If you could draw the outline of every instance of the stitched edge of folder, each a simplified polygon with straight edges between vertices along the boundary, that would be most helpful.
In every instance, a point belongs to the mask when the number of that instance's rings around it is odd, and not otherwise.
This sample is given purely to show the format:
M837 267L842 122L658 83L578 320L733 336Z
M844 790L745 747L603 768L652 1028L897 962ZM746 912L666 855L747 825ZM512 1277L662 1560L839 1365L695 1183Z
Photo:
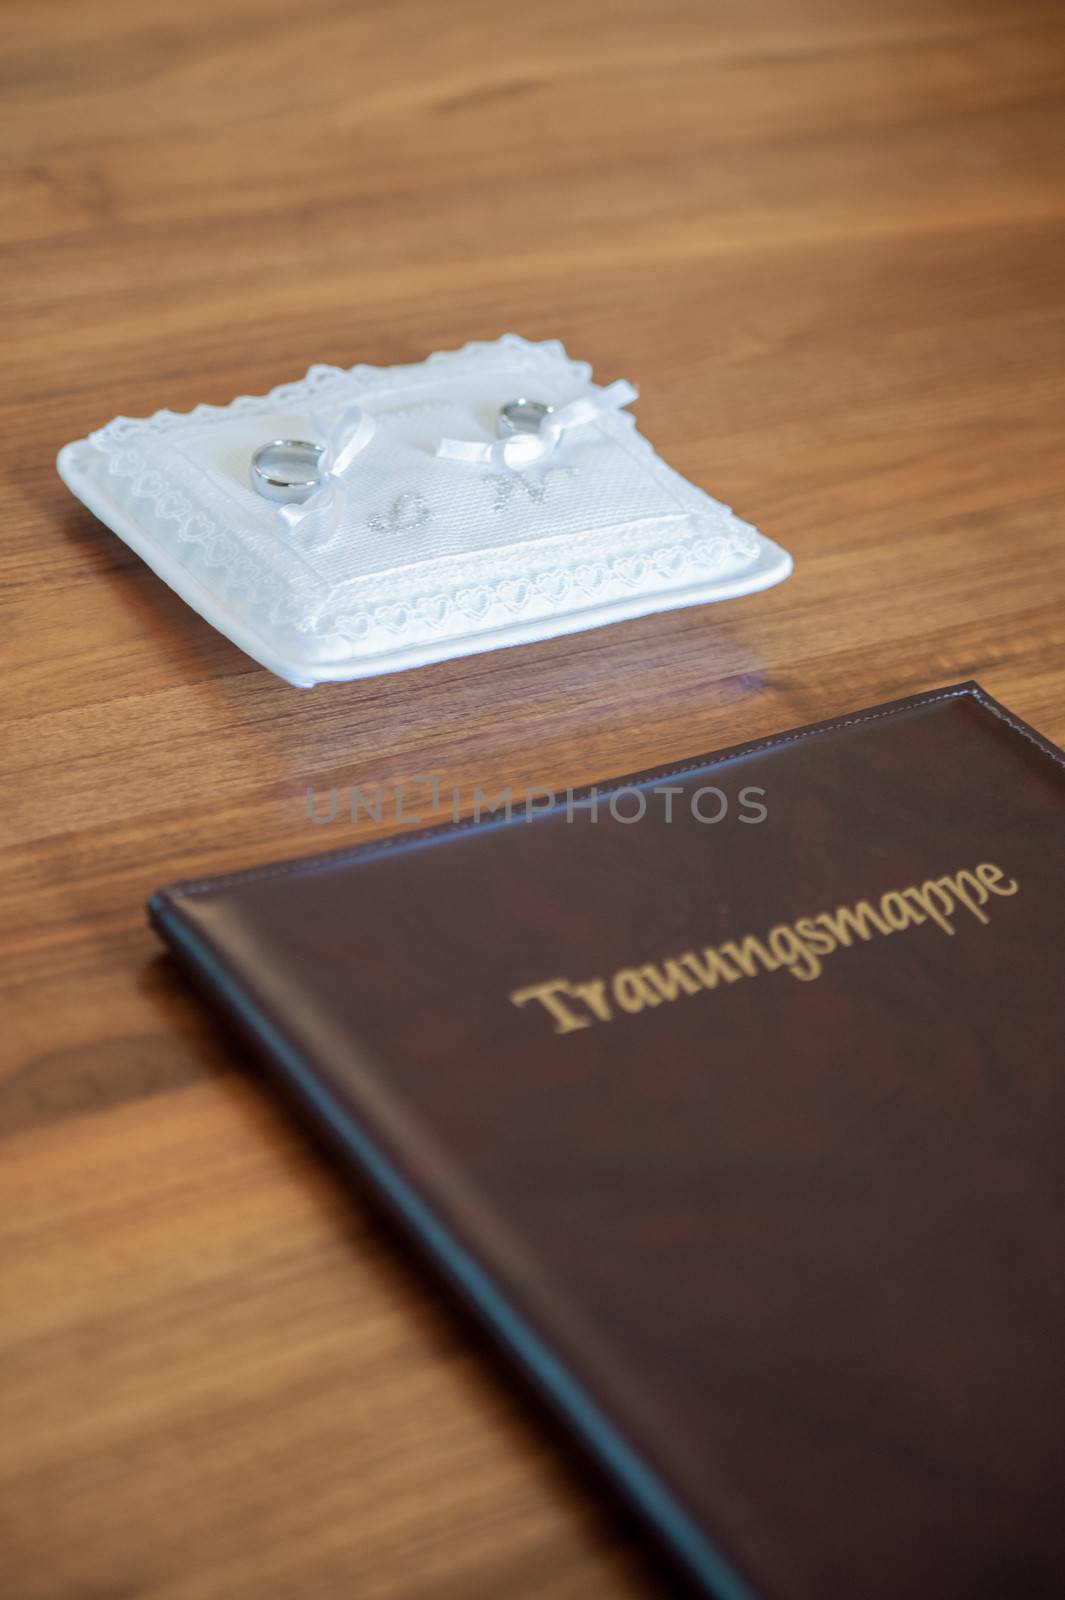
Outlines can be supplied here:
M405 1170L403 1155L382 1138L373 1115L357 1117L293 1041L211 938L187 925L174 905L160 904L154 913L178 963L240 1032L287 1091L296 1096L297 1109L316 1132L344 1155L438 1278L449 1284L506 1358L569 1430L579 1446L677 1560L720 1600L759 1600L737 1567L662 1475L653 1449L640 1446L610 1416L610 1408L580 1371L584 1350L573 1357L554 1353L564 1345L539 1323L543 1314L526 1308L523 1295L509 1284L507 1266L488 1266L491 1256L452 1213L446 1185L431 1202L432 1186Z
M592 794L605 795L724 764L729 761L862 724L891 717L935 703L965 698L971 699L1048 757L1058 768L1065 768L1065 754L986 693L976 681L969 681L938 691L924 692L876 708L734 746L664 767L587 785L571 792L570 805ZM490 814L482 817L470 817L309 856L205 878L182 881L155 892L149 902L149 907L239 885L320 870L326 867L482 827L512 823L514 818L500 819ZM537 818L546 818L562 807L559 803L536 811Z

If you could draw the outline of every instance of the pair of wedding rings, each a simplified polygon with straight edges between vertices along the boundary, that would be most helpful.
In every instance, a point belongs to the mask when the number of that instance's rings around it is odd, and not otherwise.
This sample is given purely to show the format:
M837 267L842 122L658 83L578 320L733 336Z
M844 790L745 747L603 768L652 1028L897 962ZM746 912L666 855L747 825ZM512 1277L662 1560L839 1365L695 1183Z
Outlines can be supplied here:
M264 498L283 504L304 503L320 485L323 445L303 440L273 440L260 446L253 455L251 465L252 487ZM501 438L520 433L538 433L542 422L555 408L542 402L521 397L503 404L497 417L497 432Z

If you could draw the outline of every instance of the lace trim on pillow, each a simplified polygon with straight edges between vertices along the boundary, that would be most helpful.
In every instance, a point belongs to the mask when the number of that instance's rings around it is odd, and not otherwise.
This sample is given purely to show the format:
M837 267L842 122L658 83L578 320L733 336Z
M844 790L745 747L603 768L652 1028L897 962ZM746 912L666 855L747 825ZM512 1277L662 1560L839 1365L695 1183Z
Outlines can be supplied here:
M558 372L560 362L578 382L592 381L589 364L570 360L557 340L532 345L514 334L495 341L470 343L459 350L438 352L411 367L312 367L304 379L278 386L265 396L240 396L224 407L202 403L186 414L163 410L146 419L116 418L88 440L106 455L111 472L129 484L131 494L150 501L157 518L172 525L180 543L195 547L206 565L219 570L227 599L266 614L272 623L317 637L337 637L363 643L377 632L393 640L416 625L424 632L448 631L458 618L476 624L496 606L515 616L537 602L554 606L574 595L600 601L612 588L635 590L653 576L667 583L691 569L708 576L734 562L752 563L760 553L757 531L671 469L636 430L633 417L617 418L624 444L682 507L690 536L602 560L578 550L567 563L535 566L535 550L513 553L528 562L528 570L489 582L464 582L458 570L455 582L400 601L367 596L351 609L329 602L324 586L316 582L318 606L304 588L297 591L261 561L218 519L188 498L136 446L136 441L167 433L180 424L220 420L238 413L258 413L278 407L320 404L328 390L413 387L419 377L437 383L441 366L452 372L483 369L486 354L505 357L507 366Z
M496 605L516 616L538 601L554 607L572 595L582 595L590 601L601 601L612 588L638 590L652 574L669 583L691 568L706 574L719 571L740 558L753 559L757 556L756 535L739 523L735 533L714 532L709 526L689 540L660 546L652 550L601 560L579 560L567 566L553 566L519 577L469 585L419 596L411 601L381 604L351 612L327 614L306 631L336 633L361 642L378 630L396 637L408 631L416 622L421 629L441 630L458 618L481 622Z
M402 366L378 367L362 363L346 369L326 364L314 364L303 378L280 384L262 396L241 395L222 406L202 402L187 412L176 412L163 408L147 418L117 417L88 437L91 444L104 450L121 445L136 435L167 433L177 424L220 421L236 413L252 414L318 400L330 387L357 388L362 392L412 386L424 375L426 383L437 381L440 367L457 376L482 369L486 357L505 355L507 366L548 371L563 365L572 379L585 383L591 382L592 370L588 363L571 360L558 340L531 343L514 334L507 334L495 341L472 341L457 350L435 352L422 361Z

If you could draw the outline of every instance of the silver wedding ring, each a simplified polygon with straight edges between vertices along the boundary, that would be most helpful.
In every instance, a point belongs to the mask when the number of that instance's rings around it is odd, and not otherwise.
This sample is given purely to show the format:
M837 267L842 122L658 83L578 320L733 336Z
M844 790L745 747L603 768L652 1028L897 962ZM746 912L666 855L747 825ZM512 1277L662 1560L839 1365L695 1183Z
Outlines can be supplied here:
M553 412L554 407L538 401L522 397L504 404L500 409L497 422L497 431L500 436L505 437L520 433L538 433L544 419Z
M253 488L265 498L281 504L303 503L318 487L322 477L318 467L324 446L304 440L273 440L259 447L253 455L251 465L251 480Z

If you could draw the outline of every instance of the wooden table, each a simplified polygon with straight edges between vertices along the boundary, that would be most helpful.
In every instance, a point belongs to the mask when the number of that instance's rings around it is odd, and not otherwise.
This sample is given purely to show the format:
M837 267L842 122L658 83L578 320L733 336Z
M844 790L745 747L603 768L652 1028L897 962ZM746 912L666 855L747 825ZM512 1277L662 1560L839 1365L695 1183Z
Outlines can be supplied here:
M439 776L446 785L565 787L971 676L1056 740L1065 739L1065 15L1060 6L1001 0L609 0L534 5L176 0L14 1L5 10L3 175L5 518L3 545L3 1069L0 1078L0 1580L6 1600L320 1600L557 1600L662 1594L671 1581L383 1226L291 1125L159 954L141 905L160 882L322 848L324 834L305 820L306 789ZM641 384L640 425L669 459L795 553L794 579L768 594L368 682L299 692L270 677L202 623L64 491L52 468L57 447L112 417L260 392L317 361L392 363L508 330L561 339L605 380L625 374Z

